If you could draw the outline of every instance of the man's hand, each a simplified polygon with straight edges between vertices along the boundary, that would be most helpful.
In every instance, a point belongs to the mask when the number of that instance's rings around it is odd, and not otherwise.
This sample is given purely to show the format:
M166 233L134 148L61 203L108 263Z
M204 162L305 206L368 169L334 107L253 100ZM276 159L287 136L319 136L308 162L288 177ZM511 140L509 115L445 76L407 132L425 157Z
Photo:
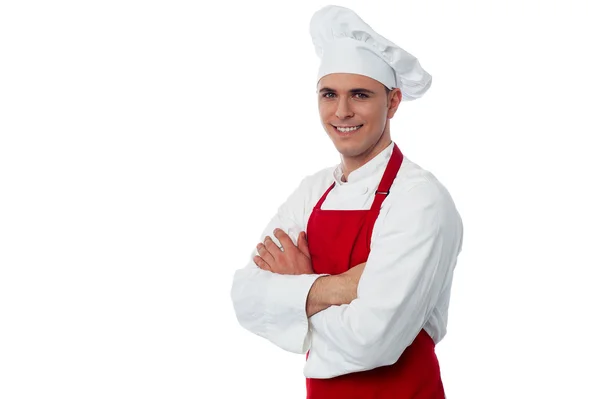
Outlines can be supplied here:
M259 268L280 274L296 275L303 274L314 274L305 232L301 232L298 238L298 247L296 247L291 239L285 232L280 229L274 229L274 235L282 245L281 250L277 245L268 235L263 243L258 243L257 248L259 255L254 257L254 261Z

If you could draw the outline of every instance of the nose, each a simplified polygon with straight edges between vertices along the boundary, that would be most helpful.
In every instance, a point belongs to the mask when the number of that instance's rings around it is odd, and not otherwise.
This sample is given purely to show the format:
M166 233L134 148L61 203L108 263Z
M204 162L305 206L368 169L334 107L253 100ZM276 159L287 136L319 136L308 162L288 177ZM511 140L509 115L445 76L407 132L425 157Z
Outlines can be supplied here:
M336 111L335 115L340 119L344 119L352 117L354 115L349 105L347 100L343 98L341 98L338 102Z

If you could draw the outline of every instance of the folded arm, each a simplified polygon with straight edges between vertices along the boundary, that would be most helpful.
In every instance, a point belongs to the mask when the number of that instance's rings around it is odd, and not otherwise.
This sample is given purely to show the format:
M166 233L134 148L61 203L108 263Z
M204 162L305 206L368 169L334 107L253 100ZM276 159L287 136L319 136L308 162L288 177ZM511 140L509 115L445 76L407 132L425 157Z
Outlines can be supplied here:
M364 264L356 266L346 273L334 276L313 274L293 275L284 275L262 270L252 262L245 269L236 270L231 295L238 320L243 327L288 351L296 353L306 353L310 345L307 318L333 305L349 304L356 296L358 283Z
M348 303L356 297L358 274L354 272L346 276L330 276L323 274L311 274L289 275L276 273L261 269L254 261L255 252L253 251L246 266L235 271L230 294L238 321L245 329L270 341L285 350L296 353L306 353L310 344L310 338L308 332L308 317L330 306ZM263 231L261 238L261 242L277 228L282 229L296 245L303 223L306 201L305 179L281 207ZM272 237L277 245L282 245L277 238Z

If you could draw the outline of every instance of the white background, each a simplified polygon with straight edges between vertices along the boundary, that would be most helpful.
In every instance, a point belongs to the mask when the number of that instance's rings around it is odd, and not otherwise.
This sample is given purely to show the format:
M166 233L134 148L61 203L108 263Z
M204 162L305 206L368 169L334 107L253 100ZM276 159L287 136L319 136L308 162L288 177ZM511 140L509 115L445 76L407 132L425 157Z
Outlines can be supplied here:
M304 398L303 356L287 353L239 327L228 295L233 271L245 265L267 221L305 175L338 162L338 155L319 124L314 82L318 63L308 32L310 16L327 2L227 2L121 1L3 1L0 13L0 398ZM392 123L392 136L408 157L435 174L452 193L465 225L464 247L455 276L447 337L437 347L448 398L600 398L600 368L598 272L600 162L595 144L599 135L598 18L593 1L338 1L354 10L375 29L413 54L433 76L432 88L420 101L402 103Z

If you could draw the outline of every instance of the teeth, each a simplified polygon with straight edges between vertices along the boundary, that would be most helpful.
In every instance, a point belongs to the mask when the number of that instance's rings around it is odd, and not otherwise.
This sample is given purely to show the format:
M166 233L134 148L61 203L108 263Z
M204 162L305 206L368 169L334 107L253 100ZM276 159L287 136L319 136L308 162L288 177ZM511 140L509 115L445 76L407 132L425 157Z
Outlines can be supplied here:
M359 124L359 126L349 127L348 128L344 127L336 127L337 129L338 130L342 132L348 132L357 130L360 126Z

